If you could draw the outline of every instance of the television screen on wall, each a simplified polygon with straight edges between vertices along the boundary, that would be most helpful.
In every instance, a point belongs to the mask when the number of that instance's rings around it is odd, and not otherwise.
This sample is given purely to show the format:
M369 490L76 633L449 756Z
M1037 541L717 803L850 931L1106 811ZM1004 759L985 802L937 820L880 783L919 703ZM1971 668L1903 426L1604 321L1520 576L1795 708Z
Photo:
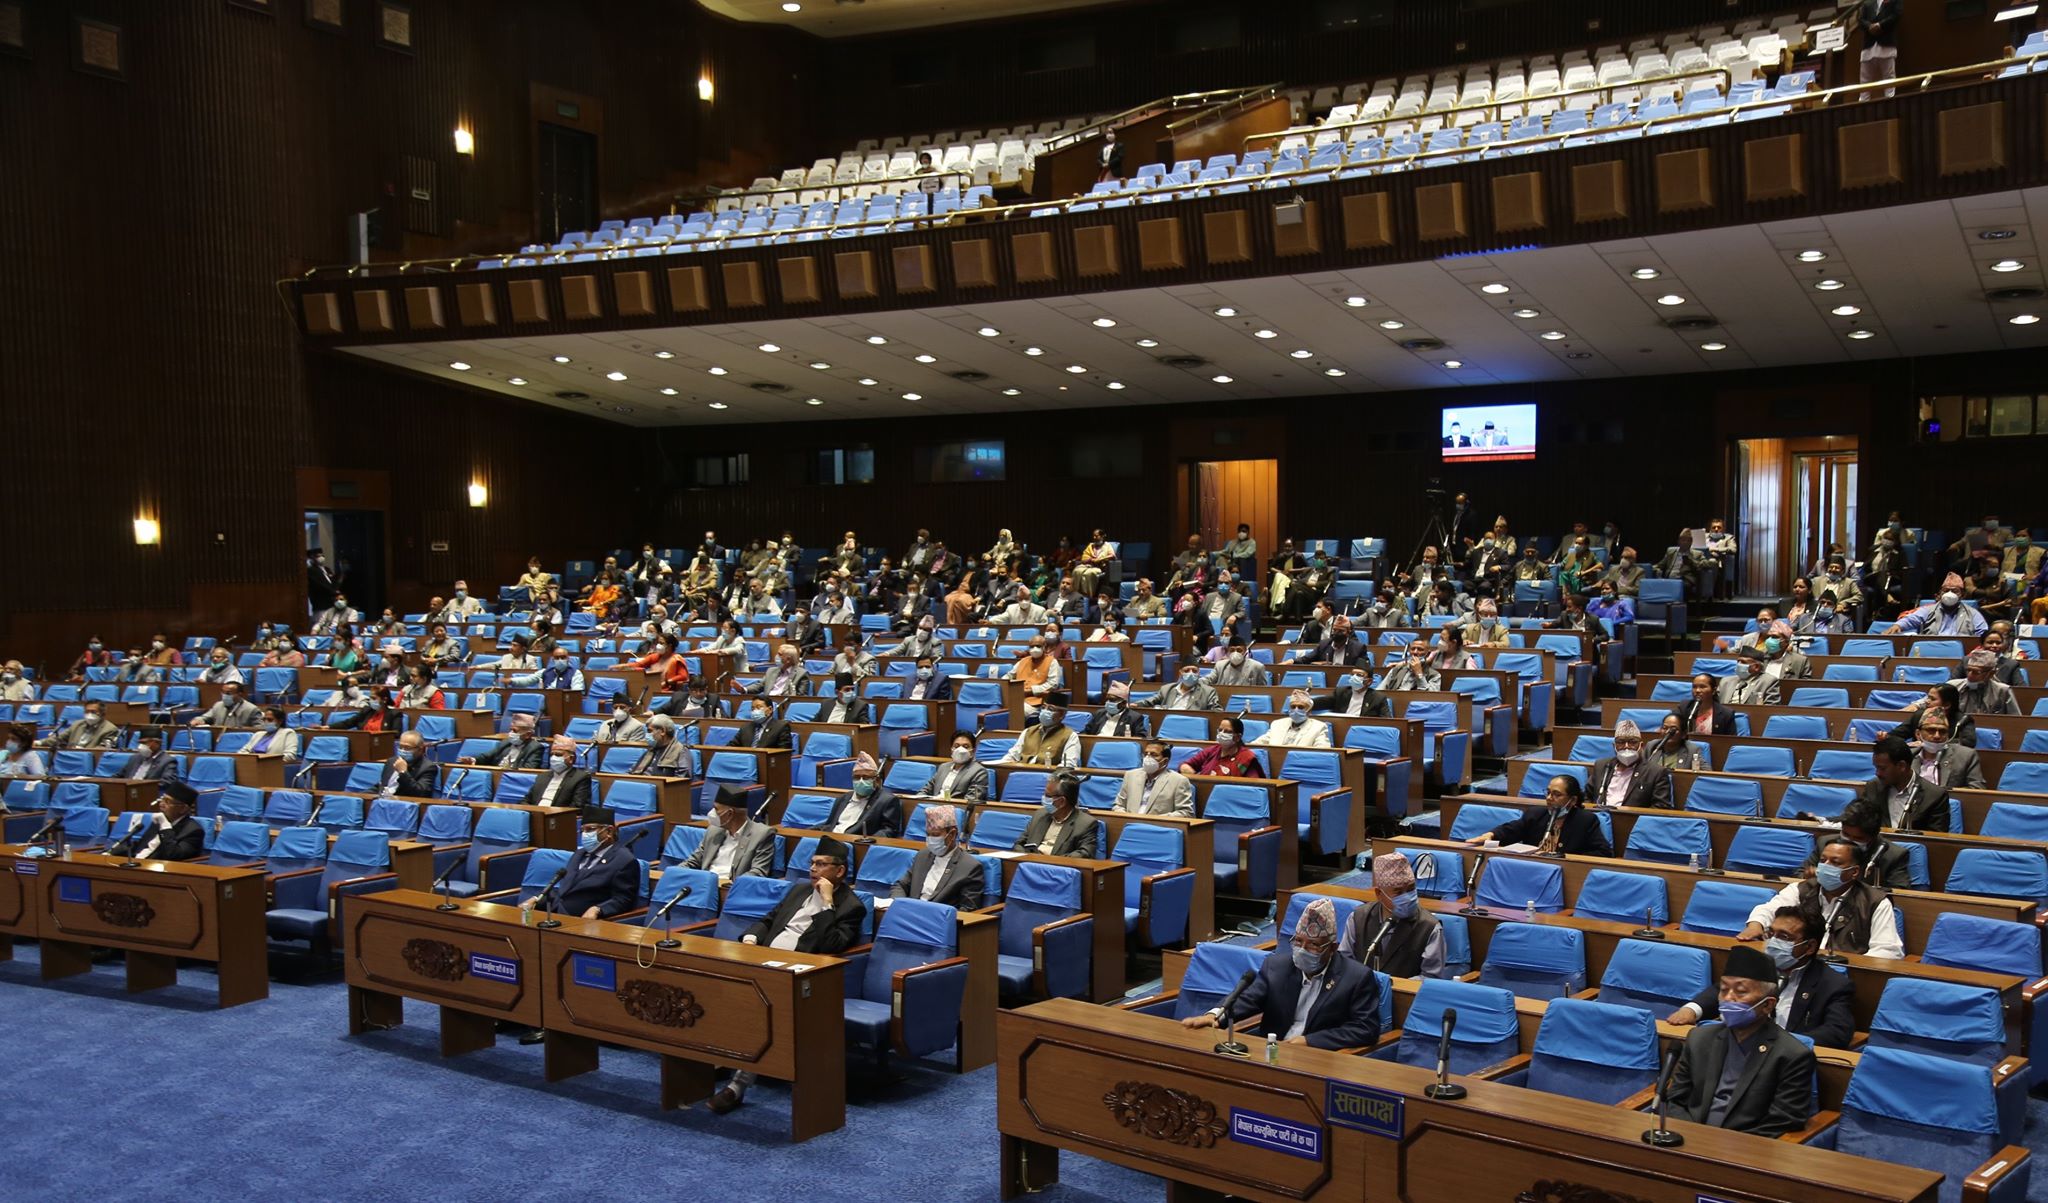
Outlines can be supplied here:
M1448 462L1489 462L1531 460L1535 458L1537 438L1536 427L1537 405L1531 404L1445 407L1442 411L1441 444L1443 461Z

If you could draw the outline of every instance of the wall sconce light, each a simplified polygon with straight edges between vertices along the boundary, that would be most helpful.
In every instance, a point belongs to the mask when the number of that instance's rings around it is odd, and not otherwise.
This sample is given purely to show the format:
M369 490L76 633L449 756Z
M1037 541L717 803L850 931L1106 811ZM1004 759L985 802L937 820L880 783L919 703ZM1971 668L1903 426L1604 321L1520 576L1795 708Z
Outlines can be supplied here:
M488 491L485 485L481 483L473 482L468 485L467 490L469 505L473 508L481 508L486 505L488 497Z
M714 99L714 85L712 79L707 75L702 75L697 82L697 90L700 101L708 103Z
M140 546L154 546L160 544L160 525L154 518L138 517L133 520L134 542Z
M467 156L472 156L474 152L474 136L469 129L462 127L457 127L453 133L455 151L458 155Z

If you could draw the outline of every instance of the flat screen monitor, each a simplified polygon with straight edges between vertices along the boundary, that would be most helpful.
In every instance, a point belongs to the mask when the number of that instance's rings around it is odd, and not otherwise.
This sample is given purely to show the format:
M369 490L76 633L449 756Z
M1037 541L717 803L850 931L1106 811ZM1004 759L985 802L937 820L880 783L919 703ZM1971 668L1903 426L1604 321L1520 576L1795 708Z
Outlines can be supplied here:
M1443 461L1448 462L1494 462L1535 459L1537 405L1527 404L1445 407L1442 412L1441 443Z

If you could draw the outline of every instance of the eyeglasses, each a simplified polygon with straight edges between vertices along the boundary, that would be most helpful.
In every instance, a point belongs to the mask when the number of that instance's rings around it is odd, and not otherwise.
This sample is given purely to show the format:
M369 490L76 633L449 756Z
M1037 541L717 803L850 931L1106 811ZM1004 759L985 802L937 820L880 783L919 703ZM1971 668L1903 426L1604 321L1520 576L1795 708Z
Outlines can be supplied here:
M810 862L810 868L815 869L826 869L839 866L844 862L832 858L814 857Z

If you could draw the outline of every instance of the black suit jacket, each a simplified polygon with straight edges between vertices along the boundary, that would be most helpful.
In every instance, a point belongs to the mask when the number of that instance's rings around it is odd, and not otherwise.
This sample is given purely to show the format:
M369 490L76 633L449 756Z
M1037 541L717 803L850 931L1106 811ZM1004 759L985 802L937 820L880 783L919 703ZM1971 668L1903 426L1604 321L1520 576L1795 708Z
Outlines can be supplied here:
M1127 707L1112 720L1104 711L1098 710L1090 719L1080 734L1087 735L1109 735L1131 737L1142 737L1149 734L1149 725L1144 716L1135 713Z
M514 751L508 737L500 740L498 746L486 755L477 758L478 764L513 769L538 769L546 766L546 750L544 742L537 737L530 737L523 746Z
M579 850L571 853L568 872L556 886L556 910L564 914L579 915L594 905L599 908L599 917L608 918L633 908L638 902L639 870L637 860L619 844L613 843L604 847L589 864L585 864L586 854Z
M1772 1138L1802 1128L1811 1114L1816 1060L1813 1051L1775 1023L1765 1023L1747 1036L1751 1056L1737 1083L1722 1127ZM1698 1027L1689 1033L1672 1074L1667 1093L1672 1118L1705 1123L1716 1092L1732 1034L1723 1026Z
M861 820L849 834L876 837L900 838L903 827L903 816L900 800L886 788L878 787L876 793L870 798ZM830 830L837 830L844 810L859 801L849 794L834 810L828 822Z
M1736 735L1734 712L1727 706L1717 704L1712 723L1712 735ZM1693 733L1693 723L1699 704L1696 699L1689 699L1672 710L1680 719L1682 728L1690 738Z
M807 655L820 649L824 646L826 631L823 625L813 620L808 620L800 627L792 621L787 627L784 641L792 644L797 647L800 655Z
M1917 790L1899 828L1911 830L1945 832L1950 831L1950 813L1947 791L1916 777ZM1873 777L1859 789L1856 800L1869 806L1888 820L1890 813L1889 790Z
M1315 713L1338 714L1346 712L1352 700L1353 689L1348 685L1339 687L1329 695L1315 700L1311 708ZM1382 695L1369 684L1366 688L1366 699L1361 708L1361 717L1392 717L1392 701Z
M749 720L748 725L740 729L732 742L735 747L777 748L791 748L791 733L787 722L778 715L772 714L770 718L760 723Z
M416 766L404 771L394 770L387 760L379 779L378 792L382 792L383 786L389 783L396 772L398 780L396 794L403 797L429 798L435 795L441 765L423 758ZM466 769L470 766L458 766Z
M1855 1032L1855 1022L1851 1007L1854 990L1847 974L1836 971L1817 960L1810 960L1800 972L1795 994L1789 997L1781 995L1777 1005L1785 1029L1796 1034L1808 1036L1820 1047L1842 1049L1847 1047ZM1692 1000L1702 1011L1702 1020L1719 1020L1718 985L1710 985Z
M859 942L866 909L856 896L849 882L843 881L836 888L833 903L828 911L816 917L807 931L797 941L796 951L829 955L841 952ZM742 939L751 934L762 947L769 945L775 935L785 929L814 888L800 881L764 920L758 921L742 933Z
M1315 992L1303 1034L1307 1045L1325 1050L1371 1045L1379 1038L1379 987L1375 973L1353 958L1333 954L1321 988ZM1260 966L1257 977L1232 1006L1231 1023L1261 1013L1260 1031L1284 1036L1294 1022L1304 979L1288 950L1271 952Z
M1067 827L1051 855L1094 860L1098 854L1098 832L1101 823L1090 811L1077 807L1069 818ZM1014 847L1016 851L1036 853L1052 822L1050 807L1042 806L1032 817L1024 834Z
M1341 665L1361 664L1371 667L1370 650L1354 633L1348 642L1340 643L1332 637L1321 642L1309 656L1303 658L1302 662Z
M918 699L931 701L952 699L953 693L953 679L950 675L940 676L935 674L934 678L927 684L927 688L922 698ZM906 682L905 695L907 699L916 685L916 681L912 679Z
M978 910L983 904L985 882L983 864L963 848L953 859L930 901L953 906L962 911ZM904 877L892 886L891 897L919 897L934 859L928 851L918 851Z
M1879 840L1863 878L1886 889L1911 889L1910 858L1906 849L1890 842Z
M871 724L873 720L868 700L857 696L854 701L853 708L845 719L839 721L851 724ZM836 696L831 696L829 700L823 702L820 707L817 722L827 722L834 721L829 717L839 704Z
M186 861L200 859L206 855L204 845L204 826L195 818L188 815L173 824L158 837L158 846L148 859L172 861ZM152 836L146 831L135 836L125 837L109 848L109 854L133 852L147 845Z
M147 758L147 765L140 777L135 776L138 764L144 760L139 750L134 757L123 769L119 776L125 779L152 780L178 780L177 768L172 754L162 751L152 758Z
M1614 853L1595 816L1582 808L1574 807L1566 813L1558 845L1559 851L1567 855L1585 855L1611 857ZM1495 832L1495 838L1503 845L1522 843L1540 845L1548 829L1549 822L1548 807L1534 809L1520 819L1503 824Z
M1668 770L1653 760L1646 758L1637 762L1634 776L1621 804L1630 807L1670 809L1674 807L1672 778ZM1597 759L1588 771L1585 795L1590 804L1603 804L1610 781L1619 765L1612 757Z
M593 774L588 770L572 767L564 775L564 779L550 805L558 807L572 807L580 810L593 805ZM542 794L553 774L551 770L537 775L524 801L528 805L541 806Z

